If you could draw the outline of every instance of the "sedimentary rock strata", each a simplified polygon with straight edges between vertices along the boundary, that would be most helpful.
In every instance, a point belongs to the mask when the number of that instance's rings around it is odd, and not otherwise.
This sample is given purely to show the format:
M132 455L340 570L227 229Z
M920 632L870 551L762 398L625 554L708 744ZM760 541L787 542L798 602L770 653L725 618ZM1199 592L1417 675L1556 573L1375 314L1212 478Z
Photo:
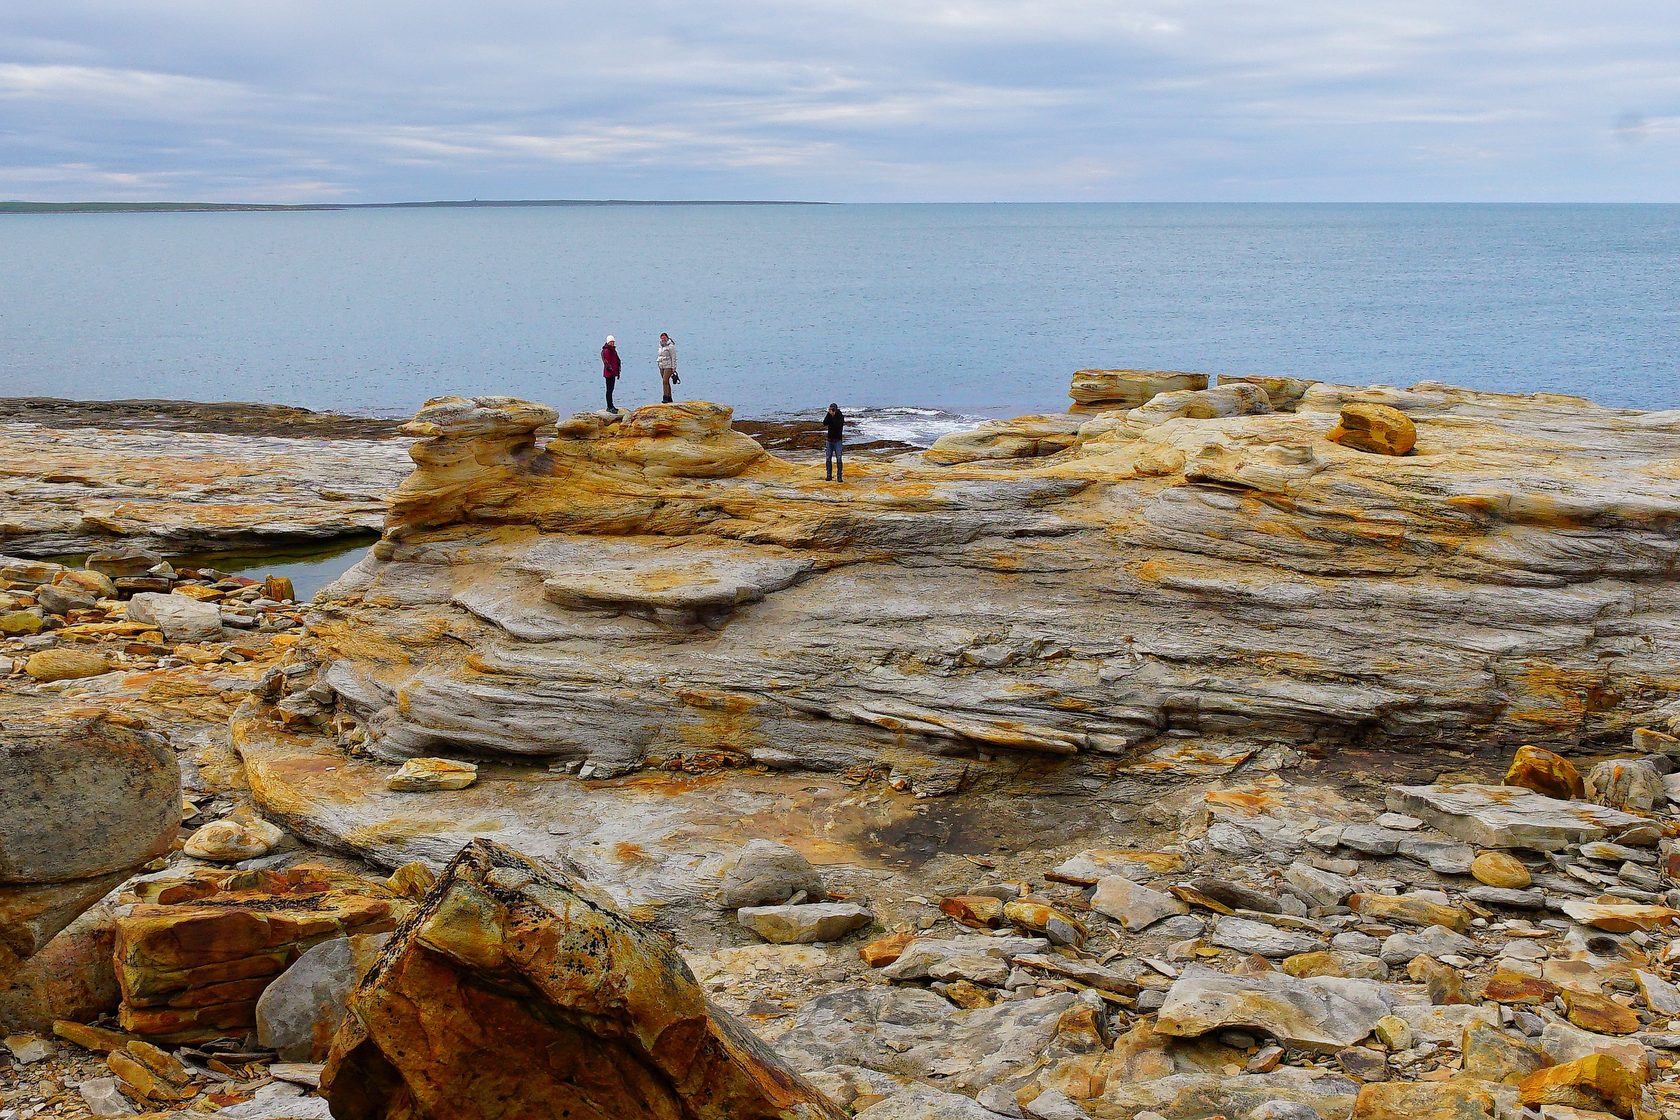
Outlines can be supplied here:
M207 432L110 430L90 427L57 429L27 423L0 424L0 551L39 556L93 551L116 541L146 539L175 553L325 540L378 530L384 515L383 497L406 473L405 441L242 435Z
M247 1031L256 1025L256 1003L268 985L312 945L341 936L382 932L393 928L400 906L381 886L319 867L297 865L283 872L199 873L177 880L147 884L145 900L118 920L115 954L121 996L120 1021L123 1029L155 1040L178 1041L206 1039Z
M445 400L413 424L417 470L395 494L385 541L334 591L303 649L376 755L393 758L460 751L579 760L608 775L643 766L679 766L700 754L807 769L835 769L911 755L980 757L1013 750L1074 757L1130 756L1191 735L1214 741L1416 745L1518 739L1570 746L1675 717L1669 690L1680 675L1680 591L1668 576L1680 552L1680 415L1619 412L1553 398L1507 397L1440 388L1368 392L1315 384L1292 412L1139 420L1140 407L1050 457L956 467L910 458L861 465L841 488L729 431L727 410L703 403L647 406L621 421L586 413L541 443L553 415L523 402ZM1418 450L1400 459L1347 449L1325 438L1348 401L1396 406L1422 425Z

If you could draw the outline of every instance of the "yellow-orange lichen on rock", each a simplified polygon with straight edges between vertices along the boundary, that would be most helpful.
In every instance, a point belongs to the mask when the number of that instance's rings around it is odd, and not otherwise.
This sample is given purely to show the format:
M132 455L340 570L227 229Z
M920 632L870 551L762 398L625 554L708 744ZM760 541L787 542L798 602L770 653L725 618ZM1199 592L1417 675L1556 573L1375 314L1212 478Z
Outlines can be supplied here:
M356 990L322 1078L322 1090L339 1120L553 1116L598 1120L640 1117L692 1120L842 1120L843 1113L733 1018L710 1004L680 956L663 936L626 919L597 891L490 842L469 843L444 872L439 885L401 927Z
M1520 746L1513 757L1504 779L1504 784L1531 789L1546 796L1565 800L1581 798L1584 794L1583 780L1577 768L1566 758L1554 752L1532 745Z
M1396 456L1405 455L1415 447L1417 434L1414 422L1402 412L1390 406L1368 402L1354 401L1342 406L1339 423L1327 434L1330 440L1351 448L1372 453Z
M1599 1053L1536 1071L1519 1084L1520 1103L1530 1106L1561 1105L1598 1111L1608 1111L1619 1117L1633 1117L1642 1095L1640 1081L1612 1056Z

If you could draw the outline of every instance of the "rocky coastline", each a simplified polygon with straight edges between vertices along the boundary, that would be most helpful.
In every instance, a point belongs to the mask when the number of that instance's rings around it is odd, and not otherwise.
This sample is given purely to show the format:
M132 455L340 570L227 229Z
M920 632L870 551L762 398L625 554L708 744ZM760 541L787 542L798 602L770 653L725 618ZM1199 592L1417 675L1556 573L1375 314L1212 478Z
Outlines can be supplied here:
M1680 819L1680 413L1604 409L1577 398L1124 370L1075 373L1069 412L986 423L931 446L861 448L842 485L823 481L796 431L746 425L707 401L571 416L513 398L440 398L403 423L233 405L28 401L0 425L0 752L15 783L0 809L0 1119L200 1113L242 1118L502 1116L1104 1120L1680 1117ZM354 569L308 603L286 585L170 560L200 550L352 538L380 534Z

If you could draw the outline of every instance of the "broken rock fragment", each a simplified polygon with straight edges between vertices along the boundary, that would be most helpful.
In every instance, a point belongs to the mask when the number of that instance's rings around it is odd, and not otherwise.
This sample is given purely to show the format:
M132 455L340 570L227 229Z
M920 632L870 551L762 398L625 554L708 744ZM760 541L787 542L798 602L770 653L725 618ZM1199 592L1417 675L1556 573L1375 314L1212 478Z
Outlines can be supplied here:
M475 840L449 864L437 887L402 925L354 994L320 1084L338 1120L445 1118L462 1120L519 1115L567 1116L574 1120L613 1120L631 1116L731 1120L840 1120L845 1115L731 1016L710 1004L673 946L662 936L629 920L592 889L488 841Z
M1259 1030L1287 1046L1330 1053L1361 1041L1392 1008L1392 996L1382 984L1364 980L1324 977L1300 979L1275 972L1244 976L1226 975L1198 967L1187 970L1170 988L1155 1025L1159 1033L1181 1037L1194 1037L1230 1027Z

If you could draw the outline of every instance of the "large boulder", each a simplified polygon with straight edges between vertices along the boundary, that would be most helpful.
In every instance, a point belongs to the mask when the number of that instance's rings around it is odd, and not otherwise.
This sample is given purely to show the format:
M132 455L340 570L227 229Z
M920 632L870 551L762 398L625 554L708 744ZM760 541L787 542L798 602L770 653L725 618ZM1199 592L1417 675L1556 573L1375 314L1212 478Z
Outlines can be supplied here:
M1641 759L1613 759L1598 763L1590 770L1584 782L1584 791L1587 798L1597 804L1638 812L1648 812L1665 803L1666 793L1662 776L1653 764Z
M169 641L184 642L215 641L222 635L220 610L214 603L197 600L185 595L147 592L134 595L126 609L127 618L131 621L158 628Z
M841 1120L844 1114L731 1016L710 1004L685 963L664 937L629 920L595 890L488 841L475 840L449 864L436 888L402 926L355 992L320 1083L337 1120L433 1117L470 1120L519 1114L606 1120L634 1116L729 1120Z
M1505 784L1527 788L1551 798L1570 800L1582 797L1584 791L1583 780L1578 770L1570 760L1552 751L1531 745L1524 745L1515 752L1504 779Z
M6 790L0 797L0 976L19 960L29 958L72 920L146 862L168 851L178 831L181 804L179 763L168 743L137 720L117 714L81 714L64 721L42 723L26 728L0 728L0 772L6 775Z
M1026 416L1005 420L988 421L973 429L949 433L940 437L924 454L924 458L932 463L953 464L989 460L1003 460L1045 457L1065 450L1075 444L1082 418L1067 414Z

